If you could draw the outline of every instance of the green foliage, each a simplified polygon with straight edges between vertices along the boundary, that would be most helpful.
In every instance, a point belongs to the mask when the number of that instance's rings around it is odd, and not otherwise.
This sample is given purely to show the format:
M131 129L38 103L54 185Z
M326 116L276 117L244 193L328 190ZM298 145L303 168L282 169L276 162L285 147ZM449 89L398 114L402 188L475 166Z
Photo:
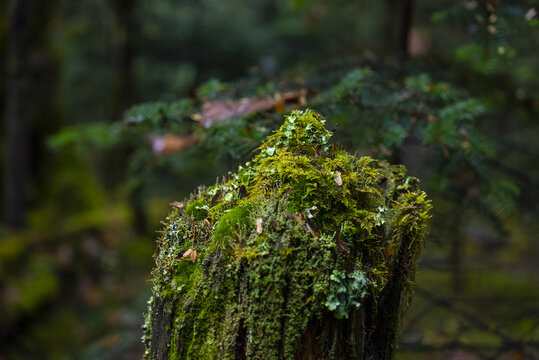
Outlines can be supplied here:
M337 319L348 318L349 311L353 308L357 308L361 306L361 301L367 294L367 287L371 281L366 276L364 272L357 270L348 275L342 271L334 270L330 277L331 282L329 294L325 304L330 311L334 311L334 314Z
M209 209L209 205L204 203L202 200L198 200L200 201L195 201L191 203L186 207L185 212L186 215L191 216L196 220L202 220L206 218L208 214Z
M266 155L271 157L275 154L276 148L288 148L304 154L308 156L314 156L319 151L328 151L328 143L331 133L324 128L325 120L321 119L316 113L306 111L305 113L295 112L288 116L278 132L268 138L260 148L262 156Z
M55 151L59 151L63 148L72 147L70 148L78 147L79 149L83 149L91 147L104 148L110 147L118 143L121 138L121 128L117 125L113 125L101 123L88 124L90 125L80 126L66 127L60 132L50 137L47 142L49 148Z
M479 211L494 212L498 217L509 213L498 210L514 208L515 196L519 194L515 183L499 171L492 161L497 155L494 143L477 126L487 109L481 101L469 97L445 82L435 82L426 74L406 77L402 84L391 80L387 73L375 72L367 68L352 71L330 90L317 99L315 104L326 111L336 113L335 122L341 125L346 130L340 139L347 143L369 149L378 156L400 162L405 154L403 150L405 144L414 144L423 146L428 151L429 155L419 173L428 182L427 186L431 192L454 198L463 192L463 188L479 187L483 192L477 198L476 207ZM513 184L512 188L500 186L495 188L492 187L494 177L504 184ZM466 183L451 180L461 177L466 171L470 180ZM492 190L500 195L499 202L490 196Z
M462 64L469 67L475 72L482 75L487 75L506 71L508 66L515 57L520 53L526 54L530 52L529 44L522 40L529 35L536 22L534 16L528 17L527 12L534 6L525 2L508 3L500 2L495 5L487 1L471 1L467 2L460 2L432 15L432 20L437 23L447 23L458 26L466 37L465 42L458 45L455 50L455 59Z

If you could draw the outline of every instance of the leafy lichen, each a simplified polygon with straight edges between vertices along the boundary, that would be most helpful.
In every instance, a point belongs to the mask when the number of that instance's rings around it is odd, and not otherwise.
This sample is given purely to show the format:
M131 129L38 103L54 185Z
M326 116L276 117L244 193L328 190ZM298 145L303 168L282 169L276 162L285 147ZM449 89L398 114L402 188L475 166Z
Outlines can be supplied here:
M417 178L407 177L405 167L392 165L366 157L358 158L330 144L331 132L324 128L324 121L317 113L308 110L294 112L286 118L282 127L261 145L256 156L236 173L209 188L201 188L182 207L173 209L167 218L156 256L153 297L174 303L168 357L172 359L235 359L239 351L251 359L265 358L269 359L294 358L301 338L310 322L331 313L334 317L347 319L360 308L364 317L375 317L377 298L393 275L394 266L398 260L397 252L406 237L406 247L413 247L412 266L406 278L405 302L411 297L414 272L431 203L419 189ZM147 317L145 340L148 358L155 336L151 332L151 311ZM371 314L367 314L362 303L368 303Z

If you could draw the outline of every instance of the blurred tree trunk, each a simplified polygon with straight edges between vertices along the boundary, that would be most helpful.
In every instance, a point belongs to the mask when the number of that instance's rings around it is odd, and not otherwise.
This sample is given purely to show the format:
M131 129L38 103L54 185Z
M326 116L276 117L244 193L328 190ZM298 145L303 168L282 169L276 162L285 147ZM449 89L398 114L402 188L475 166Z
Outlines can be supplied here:
M395 46L395 25L398 20L397 18L398 12L398 5L397 0L385 0L385 7L383 17L384 24L383 33L383 38L387 48L383 49L388 53L391 53Z
M133 60L135 52L134 40L136 28L135 13L137 2L136 0L113 0L113 8L119 32L118 54L116 64L117 77L116 81L114 115L116 119L120 117L124 111L136 101L135 86L133 76Z
M409 56L409 40L411 28L413 24L413 0L405 0L401 2L402 9L401 10L401 27L399 43L400 51L400 55L403 60L406 60Z
M11 228L19 228L25 225L25 210L31 200L27 190L33 186L40 190L39 180L44 178L48 170L45 165L47 156L44 142L45 136L57 130L60 120L55 105L56 66L49 49L48 34L48 27L56 2L49 0L11 0L7 13L7 26L6 73L4 121L3 201L2 206L4 223Z
M113 115L115 119L120 119L124 111L128 109L136 100L135 82L133 74L133 61L135 54L136 23L135 12L137 4L137 0L114 0L112 4L119 32L119 36L118 51L116 63L116 70L117 76L115 90L115 102ZM143 201L143 192L142 185L137 185L131 192L130 197L130 201L133 212L135 230L140 234L145 234L147 230L147 223L145 207Z
M29 6L30 1L24 0L13 0L8 4L7 19L8 26L7 37L6 66L6 76L3 139L4 145L3 180L3 201L2 208L5 225L11 228L19 228L25 225L26 188L28 184L29 164L29 148L30 144L28 126L30 103L29 105L30 79L28 68L29 40L30 33L29 24L30 11Z
M409 54L409 41L410 33L413 23L414 0L408 0L399 1L395 0L386 0L383 18L384 23L383 36L387 47L386 51L391 54L397 53L404 60L408 58Z

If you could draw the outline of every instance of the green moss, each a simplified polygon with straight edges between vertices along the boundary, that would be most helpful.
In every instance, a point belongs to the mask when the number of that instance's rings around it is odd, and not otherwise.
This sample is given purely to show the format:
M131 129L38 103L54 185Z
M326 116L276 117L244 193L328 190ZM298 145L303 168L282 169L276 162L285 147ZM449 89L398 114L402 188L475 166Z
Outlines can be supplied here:
M239 232L243 231L248 226L250 218L250 214L248 208L244 206L238 206L229 210L222 215L214 231L212 244L215 245L211 250L218 249L224 250L230 247L230 241L240 237Z
M415 252L410 265L415 268L431 203L417 187L417 179L406 176L405 168L364 157L358 158L328 144L332 133L325 129L320 115L309 110L302 112L296 111L287 117L282 127L261 145L256 156L235 174L207 189L202 188L185 203L184 210L175 208L167 218L156 256L156 267L154 271L154 297L174 299L174 317L170 349L171 359L235 359L238 334L245 336L244 350L248 359L270 359L293 358L302 335L310 321L331 313L337 318L347 318L365 303L376 303L377 298L393 275L391 269L397 261L396 253L404 239L413 238L408 246ZM413 268L407 278L406 299L410 298L413 287ZM196 251L196 259L185 256Z
M197 220L201 220L205 219L208 215L209 206L203 201L201 200L195 200L197 201L190 202L187 206L185 210L185 214L193 217Z

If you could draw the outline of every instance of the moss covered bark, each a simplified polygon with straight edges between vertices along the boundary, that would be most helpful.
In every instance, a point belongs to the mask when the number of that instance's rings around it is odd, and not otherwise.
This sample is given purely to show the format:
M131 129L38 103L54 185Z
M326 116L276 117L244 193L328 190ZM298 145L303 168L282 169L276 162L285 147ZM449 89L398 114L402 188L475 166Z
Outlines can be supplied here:
M236 173L208 188L201 188L182 204L177 204L166 219L155 257L153 296L150 300L143 336L147 359L392 359L400 317L410 301L413 292L414 276L430 206L425 194L418 187L418 180L407 176L404 167L365 157L356 157L329 144L331 132L324 128L324 120L317 114L308 110L289 115L280 129L263 143L254 158Z

